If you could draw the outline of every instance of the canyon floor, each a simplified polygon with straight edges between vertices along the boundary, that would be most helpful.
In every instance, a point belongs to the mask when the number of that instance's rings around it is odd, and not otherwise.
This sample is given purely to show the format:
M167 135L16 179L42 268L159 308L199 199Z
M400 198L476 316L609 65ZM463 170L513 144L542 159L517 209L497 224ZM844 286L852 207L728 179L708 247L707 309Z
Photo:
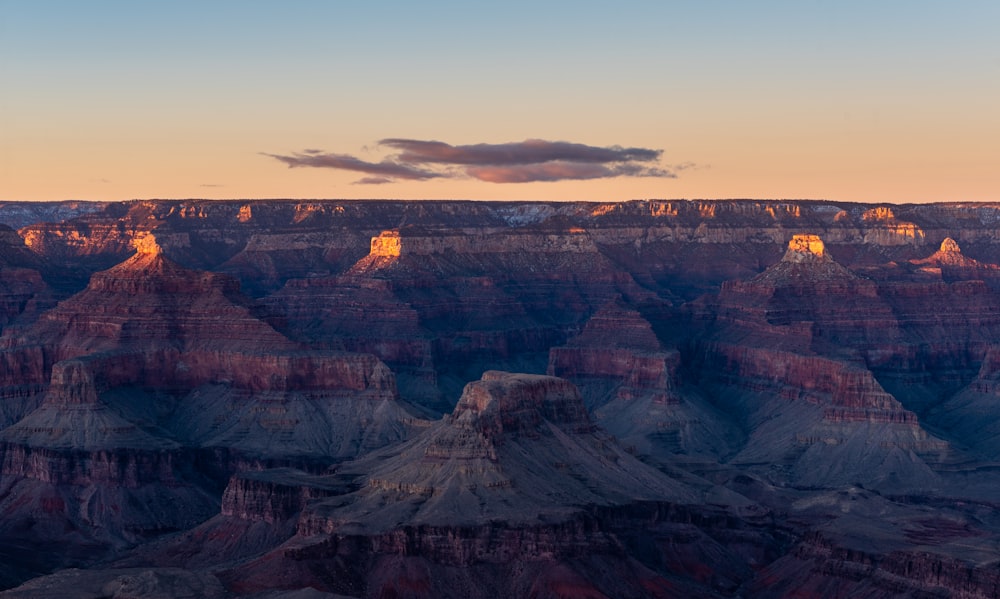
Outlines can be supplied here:
M869 205L818 201L634 201L621 203L283 200L259 201L139 200L119 203L0 203L0 597L373 597L610 597L932 597L1000 597L1000 204Z

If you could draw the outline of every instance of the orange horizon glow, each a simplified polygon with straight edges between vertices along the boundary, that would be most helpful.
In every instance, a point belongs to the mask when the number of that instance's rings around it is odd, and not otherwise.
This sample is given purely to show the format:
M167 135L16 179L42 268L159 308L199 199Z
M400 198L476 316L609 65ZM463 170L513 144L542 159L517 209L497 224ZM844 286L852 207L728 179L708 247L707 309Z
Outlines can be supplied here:
M635 2L567 11L535 4L471 7L461 14L444 5L394 6L391 19L376 7L305 1L293 9L220 1L209 6L184 0L139 11L44 0L5 4L0 33L0 76L6 88L0 102L0 201L175 199L420 199L621 201L645 198L809 199L871 203L1000 202L1000 45L991 26L1000 20L1000 4L978 2L949 7L927 2L844 3L801 10L771 2L713 10L699 5ZM643 166L673 171L677 178L651 176L578 179L586 170L553 161L526 169L528 176L563 180L551 182L501 183L522 176L503 164L482 164L442 177L369 185L356 182L381 178L332 168L289 167L273 156L319 151L376 164L392 154L378 142L387 138L436 141L469 146L536 140L663 151L660 160Z

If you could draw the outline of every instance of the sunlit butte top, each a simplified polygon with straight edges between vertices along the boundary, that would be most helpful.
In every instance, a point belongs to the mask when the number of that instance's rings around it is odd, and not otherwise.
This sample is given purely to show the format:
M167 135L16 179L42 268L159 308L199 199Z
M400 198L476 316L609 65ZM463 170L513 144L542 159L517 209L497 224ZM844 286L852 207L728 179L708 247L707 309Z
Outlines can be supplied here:
M136 250L138 254L144 255L155 256L162 253L162 249L157 242L155 236L151 233L145 233L136 236L132 241L132 245Z
M797 263L831 261L831 259L825 251L825 247L823 242L819 236L810 234L801 234L793 236L789 242L787 251L782 260L785 262L793 262Z
M401 241L399 231L383 231L379 236L372 237L370 252L372 256L387 257L399 257L401 254Z

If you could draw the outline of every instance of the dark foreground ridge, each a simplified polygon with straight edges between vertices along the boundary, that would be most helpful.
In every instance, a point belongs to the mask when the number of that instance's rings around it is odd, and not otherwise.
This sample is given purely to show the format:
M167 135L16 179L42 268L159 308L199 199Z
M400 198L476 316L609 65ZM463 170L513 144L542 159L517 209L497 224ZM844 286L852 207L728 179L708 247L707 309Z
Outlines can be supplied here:
M949 597L1000 597L1000 204L869 205L811 201L634 201L625 203L149 200L120 203L0 203L0 597Z

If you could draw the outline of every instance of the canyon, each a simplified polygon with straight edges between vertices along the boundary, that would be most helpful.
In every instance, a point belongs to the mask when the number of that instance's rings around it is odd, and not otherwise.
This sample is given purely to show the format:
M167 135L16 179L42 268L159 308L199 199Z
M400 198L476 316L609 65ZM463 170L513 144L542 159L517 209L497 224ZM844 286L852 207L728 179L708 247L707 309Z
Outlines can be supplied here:
M126 202L0 203L0 597L204 596L209 597L998 597L1000 588L1000 205L968 203L895 205L795 200L640 200L608 203L339 200L138 200Z

